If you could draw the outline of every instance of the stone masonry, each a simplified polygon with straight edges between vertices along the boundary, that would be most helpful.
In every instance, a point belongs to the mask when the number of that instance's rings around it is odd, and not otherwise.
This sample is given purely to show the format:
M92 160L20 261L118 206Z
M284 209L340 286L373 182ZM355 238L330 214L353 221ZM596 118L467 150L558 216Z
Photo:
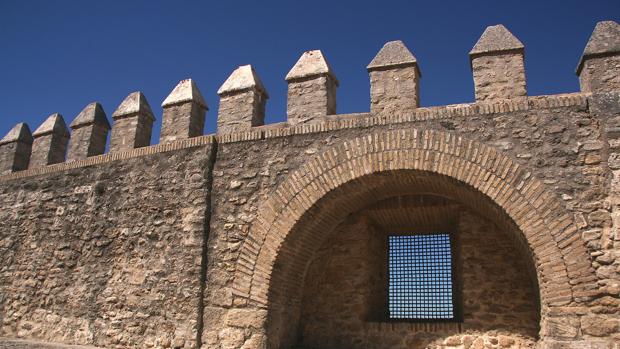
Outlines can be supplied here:
M131 93L113 112L109 152L104 151L110 125L101 105L92 102L72 121L70 134L61 115L53 113L32 135L27 124L17 124L0 143L0 348L69 348L73 345L106 348L299 349L400 348L465 349L502 348L576 349L618 349L620 334L620 26L611 20L597 24L578 64L579 92L557 95L527 96L523 44L501 24L487 28L470 53L476 102L423 108L419 103L420 71L416 58L402 41L387 42L367 67L370 80L370 112L336 114L337 77L321 51L305 51L288 74L288 121L264 126L267 91L250 65L237 67L219 90L218 134L201 135L207 106L193 79L180 81L163 103L162 128L159 144L150 145L154 115L142 92ZM448 232L453 242L454 302L456 317L445 321L394 321L388 315L387 235Z

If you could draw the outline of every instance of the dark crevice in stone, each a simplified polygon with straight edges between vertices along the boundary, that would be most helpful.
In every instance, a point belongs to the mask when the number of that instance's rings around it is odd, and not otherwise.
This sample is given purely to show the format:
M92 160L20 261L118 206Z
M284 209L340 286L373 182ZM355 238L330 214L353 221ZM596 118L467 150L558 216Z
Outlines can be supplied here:
M209 158L205 171L205 177L207 197L205 201L208 205L205 210L204 229L202 243L200 278L200 284L199 288L197 317L196 348L200 348L202 345L202 336L204 325L203 317L204 315L204 296L206 285L206 278L208 262L208 244L210 233L210 223L212 214L213 202L212 192L213 178L213 170L216 162L218 145L215 139L211 146Z

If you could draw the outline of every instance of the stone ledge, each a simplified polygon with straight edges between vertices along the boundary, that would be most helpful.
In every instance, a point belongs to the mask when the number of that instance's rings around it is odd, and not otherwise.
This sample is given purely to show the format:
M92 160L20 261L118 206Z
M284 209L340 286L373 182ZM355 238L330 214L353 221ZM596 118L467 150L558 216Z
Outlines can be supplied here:
M105 349L99 347L76 345L72 345L57 343L52 343L33 341L29 340L17 339L0 338L0 349Z
M438 322L414 322L398 321L376 322L365 322L364 327L367 332L372 332L377 331L381 332L388 331L410 331L408 330L431 332L457 332L459 333L463 331L463 323L454 321Z

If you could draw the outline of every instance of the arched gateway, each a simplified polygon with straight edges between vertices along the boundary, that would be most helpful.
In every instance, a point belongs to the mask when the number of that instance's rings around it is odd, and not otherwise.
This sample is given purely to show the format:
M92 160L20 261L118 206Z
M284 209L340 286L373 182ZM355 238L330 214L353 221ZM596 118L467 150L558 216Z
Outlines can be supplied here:
M337 227L349 216L377 202L398 196L423 195L447 198L491 221L508 237L529 270L533 287L541 299L535 326L543 340L548 332L547 315L550 308L573 303L573 291L581 285L569 282L569 276L592 273L585 248L580 243L570 244L577 230L570 215L559 201L530 171L496 150L475 141L449 133L426 130L407 129L372 133L365 136L345 141L315 157L288 177L261 208L240 255L234 282L234 291L237 297L248 299L249 306L266 309L268 313L266 326L268 347L285 348L298 343L301 330L298 325L305 276L313 255ZM417 323L406 328L409 333L437 331L450 334L474 328L460 321L449 323Z

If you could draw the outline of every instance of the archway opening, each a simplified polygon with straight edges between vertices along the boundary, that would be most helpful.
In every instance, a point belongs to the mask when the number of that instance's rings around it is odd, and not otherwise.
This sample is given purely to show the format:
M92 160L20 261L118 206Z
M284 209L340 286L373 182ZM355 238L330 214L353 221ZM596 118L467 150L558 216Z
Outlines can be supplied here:
M434 346L457 347L468 343L489 344L501 340L506 347L531 345L536 339L540 328L540 308L538 278L531 249L520 230L502 209L479 191L450 177L418 170L395 170L369 174L343 184L320 199L298 220L281 245L272 270L268 298L268 316L267 336L270 348L405 348ZM442 232L451 235L453 291L451 291L454 316L449 319L397 319L390 316L390 277L388 237Z

